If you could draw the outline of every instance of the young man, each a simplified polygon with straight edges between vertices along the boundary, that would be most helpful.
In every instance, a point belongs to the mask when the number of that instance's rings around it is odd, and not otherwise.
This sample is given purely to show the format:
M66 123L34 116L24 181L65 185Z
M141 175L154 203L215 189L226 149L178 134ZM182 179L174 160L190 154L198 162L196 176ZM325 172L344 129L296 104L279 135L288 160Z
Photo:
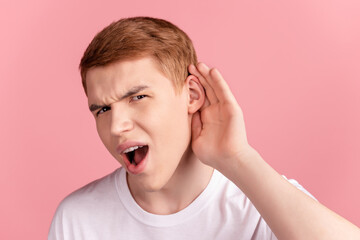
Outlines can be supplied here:
M57 210L50 228L49 239L277 239L360 239L360 232L358 228L318 203L295 181L289 181L274 171L248 143L241 109L218 70L208 68L205 64L197 62L196 54L191 41L185 33L169 22L155 18L138 17L125 19L113 23L97 34L85 52L80 65L83 86L88 98L89 107L95 119L98 133L106 148L122 166L110 174L89 184L74 192L64 199Z

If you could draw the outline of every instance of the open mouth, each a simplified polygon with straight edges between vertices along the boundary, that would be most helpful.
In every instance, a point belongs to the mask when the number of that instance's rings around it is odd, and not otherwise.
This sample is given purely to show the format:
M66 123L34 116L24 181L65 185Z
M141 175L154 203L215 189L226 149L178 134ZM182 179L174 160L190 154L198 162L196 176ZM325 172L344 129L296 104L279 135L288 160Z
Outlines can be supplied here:
M130 164L136 166L142 162L146 156L148 151L148 145L145 145L141 146L134 146L127 149L123 152L125 157L126 157Z

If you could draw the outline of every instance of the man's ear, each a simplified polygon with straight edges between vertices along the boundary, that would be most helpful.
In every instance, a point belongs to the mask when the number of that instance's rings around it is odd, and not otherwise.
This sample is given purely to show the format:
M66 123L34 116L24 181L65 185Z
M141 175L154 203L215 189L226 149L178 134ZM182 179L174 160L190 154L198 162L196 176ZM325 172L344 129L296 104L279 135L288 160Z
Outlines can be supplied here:
M203 106L205 99L205 92L203 87L200 82L200 81L197 77L193 75L189 75L186 79L185 82L185 86L188 93L188 114L192 114L196 112Z

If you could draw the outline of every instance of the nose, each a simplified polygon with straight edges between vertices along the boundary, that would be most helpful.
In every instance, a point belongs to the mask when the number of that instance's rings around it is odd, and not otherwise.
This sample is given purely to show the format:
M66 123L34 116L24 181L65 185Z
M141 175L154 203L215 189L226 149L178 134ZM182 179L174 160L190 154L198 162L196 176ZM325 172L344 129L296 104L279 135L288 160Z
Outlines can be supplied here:
M130 112L123 108L121 110L115 106L112 106L111 115L111 134L114 136L119 136L123 133L129 131L134 128L133 127L133 121L132 121Z

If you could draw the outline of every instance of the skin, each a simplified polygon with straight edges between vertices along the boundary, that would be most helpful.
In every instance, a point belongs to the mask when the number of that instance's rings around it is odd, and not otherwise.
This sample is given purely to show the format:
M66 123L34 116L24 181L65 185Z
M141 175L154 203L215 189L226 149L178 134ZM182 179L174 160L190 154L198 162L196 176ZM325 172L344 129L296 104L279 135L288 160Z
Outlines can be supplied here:
M129 188L136 202L146 211L157 214L169 214L177 212L189 205L206 187L215 168L232 181L247 195L279 239L360 239L360 229L308 196L290 184L265 162L257 151L248 144L242 111L229 87L217 69L211 69L201 62L196 66L191 65L188 70L192 74L187 78L180 94L176 94L171 81L164 76L151 58L144 58L136 60L119 62L108 66L92 68L87 74L88 104L106 105L98 116L93 111L99 136L110 153L123 165L123 160L116 152L117 145L128 140L142 141L149 145L149 160L143 173L136 175L127 174ZM129 88L140 84L147 84L149 88L123 99L120 98ZM138 99L138 95L147 95L148 97Z
M129 188L136 202L146 211L157 214L168 214L177 212L190 204L206 187L211 177L213 169L197 159L192 151L190 144L191 136L191 124L193 114L198 111L205 101L204 91L197 77L193 76L188 77L180 94L176 94L172 82L158 69L158 65L150 58L144 58L132 61L123 61L103 67L96 67L87 72L87 89L89 107L93 104L107 106L93 112L99 136L108 150L121 165L125 166L122 158L116 151L116 147L120 144L127 141L140 141L149 145L148 161L144 171L137 175L127 174ZM146 89L122 99L121 98L128 90L140 85L148 85ZM143 95L148 96L139 99ZM96 114L101 110L100 114Z
M277 237L279 239L360 239L360 232L359 228L325 207L292 185L267 164L256 150L249 145L247 141L243 115L240 107L227 84L217 69L210 69L205 64L201 63L196 66L189 66L189 72L199 78L206 91L207 96L204 106L194 116L192 126L192 148L200 161L219 170L239 187L253 203Z

